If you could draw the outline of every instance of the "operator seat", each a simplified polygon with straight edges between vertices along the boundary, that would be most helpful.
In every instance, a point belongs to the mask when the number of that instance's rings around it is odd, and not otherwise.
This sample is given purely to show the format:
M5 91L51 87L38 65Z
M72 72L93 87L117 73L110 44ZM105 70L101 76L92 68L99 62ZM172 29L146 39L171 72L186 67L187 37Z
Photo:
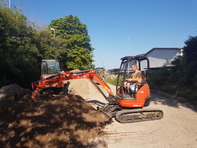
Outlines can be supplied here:
M139 85L136 83L130 85L130 89L131 93L136 94L137 93L139 89Z

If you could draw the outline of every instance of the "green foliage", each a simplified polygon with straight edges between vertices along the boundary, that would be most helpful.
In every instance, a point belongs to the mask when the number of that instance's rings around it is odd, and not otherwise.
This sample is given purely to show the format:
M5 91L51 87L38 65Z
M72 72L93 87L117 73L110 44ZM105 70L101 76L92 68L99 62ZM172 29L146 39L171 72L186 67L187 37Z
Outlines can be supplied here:
M165 67L163 67L161 68L156 71L154 71L150 72L149 81L150 86L153 86L158 87L165 83L166 83L167 77L168 73L169 75L169 70Z
M69 15L68 16L54 20L53 20L49 26L50 27L54 28L56 31L56 36L60 37L63 39L65 39L66 43L65 49L61 55L61 56L60 60L64 63L63 65L65 70L80 69L87 69L92 68L93 56L92 52L93 50L90 43L90 38L88 34L87 27L85 24L81 23L79 19L75 16Z
M1 71L0 76L0 86L11 83L17 83L22 86L26 87L30 87L31 82L38 80L40 76L40 65L42 59L60 59L64 64L64 70L77 69L83 69L94 68L92 57L93 57L92 53L93 49L90 43L90 37L88 36L87 27L85 24L81 23L79 19L75 16L69 15L69 16L52 21L51 25L47 28L42 30L37 30L36 25L28 21L19 9L11 8L12 9L7 8L7 4L4 0L0 0L0 66ZM50 30L50 26L56 29L56 38Z
M66 44L65 40L59 37L56 37L54 38L50 31L48 29L44 29L42 30L37 32L36 37L35 35L32 39L32 43L34 43L39 50L38 56L39 54L40 58L41 59L58 59L65 49Z
M26 23L26 17L18 11L11 10L5 7L0 7L0 60L1 58L0 64L0 68L2 72L0 75L0 81L5 83L6 81L13 82L17 82L22 85L26 85L28 83L30 87L30 85L35 75L32 77L35 73L37 74L39 70L38 66L38 59L37 61L39 51L31 42L31 38L33 37L36 32L33 28L29 27L27 27Z
M4 7L7 6L6 2L4 0L0 0L0 7Z
M113 84L111 85L116 85L117 83L117 76L116 78L112 78L108 77L104 79L106 80L105 81L108 83Z
M197 55L197 36L193 37L191 37L185 42L186 46L184 48L184 54L185 66L184 64L185 68L185 76L187 77L188 83L191 87L195 87L195 82L197 82L197 59L196 61Z

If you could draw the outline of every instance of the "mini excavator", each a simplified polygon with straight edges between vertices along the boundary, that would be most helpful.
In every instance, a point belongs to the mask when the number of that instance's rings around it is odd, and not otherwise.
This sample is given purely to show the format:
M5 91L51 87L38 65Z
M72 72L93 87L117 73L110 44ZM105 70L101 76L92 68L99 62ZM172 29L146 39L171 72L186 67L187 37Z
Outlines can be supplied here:
M147 57L143 56L127 56L120 59L122 60L119 70L117 78L116 91L116 95L114 95L111 89L103 79L93 70L88 70L73 72L60 72L59 61L55 60L42 60L41 69L42 74L41 76L41 80L32 83L33 92L31 97L34 98L38 96L48 90L59 89L64 89L66 80L81 79L89 79L90 81L105 98L109 102L100 108L97 108L111 118L115 118L118 122L123 123L129 123L147 121L158 120L163 117L163 111L158 109L150 109L152 108L145 109L143 108L149 106L151 97L150 93L150 89L148 83L147 84L149 65L149 61ZM142 73L142 81L140 84L138 83L130 88L129 95L127 91L123 86L125 79L131 75L131 65L136 64L138 68ZM108 92L109 96L106 96L97 84L99 84Z

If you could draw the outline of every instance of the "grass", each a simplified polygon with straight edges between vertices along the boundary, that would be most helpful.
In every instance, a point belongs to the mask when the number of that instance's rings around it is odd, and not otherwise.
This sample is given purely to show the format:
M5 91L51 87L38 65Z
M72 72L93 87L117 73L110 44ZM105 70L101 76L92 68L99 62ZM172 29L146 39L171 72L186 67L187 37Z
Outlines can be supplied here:
M111 78L107 77L109 78L105 78L105 80L108 84L109 83L113 85L116 85L117 81L117 79L115 78Z

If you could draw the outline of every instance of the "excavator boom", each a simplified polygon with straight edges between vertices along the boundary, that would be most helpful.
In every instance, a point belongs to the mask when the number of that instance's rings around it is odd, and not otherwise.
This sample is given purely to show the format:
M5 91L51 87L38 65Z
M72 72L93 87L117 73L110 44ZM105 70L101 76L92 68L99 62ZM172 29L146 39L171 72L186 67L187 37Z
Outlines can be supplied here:
M38 93L39 92L43 89L52 88L63 88L64 86L64 81L68 80L79 79L89 79L92 83L98 90L98 91L102 93L102 92L97 86L95 83L96 82L100 84L109 94L109 95L113 96L112 90L111 89L99 75L93 70L84 70L86 71L70 72L62 72L58 74L53 75L44 79L32 83L32 87L34 91L33 92L31 98L33 99Z

